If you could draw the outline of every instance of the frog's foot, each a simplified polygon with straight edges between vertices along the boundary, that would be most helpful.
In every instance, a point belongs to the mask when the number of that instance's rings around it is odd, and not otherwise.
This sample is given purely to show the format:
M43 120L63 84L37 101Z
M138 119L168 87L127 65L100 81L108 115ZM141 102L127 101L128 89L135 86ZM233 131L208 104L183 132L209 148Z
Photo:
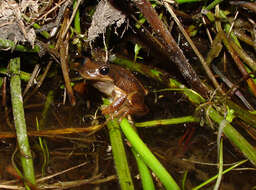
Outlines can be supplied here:
M103 115L110 115L116 111L110 106L108 106L103 108L102 107L101 111Z
M123 118L128 117L128 119L130 118L131 120L131 117L128 116L133 113L130 112L130 111L129 107L125 106L123 106L120 108L118 109L120 110L116 110L110 109L112 108L108 106L108 107L102 109L102 114L104 114L105 116L105 114L110 116L111 119L115 118L119 118L119 120L120 122Z
M126 100L126 97L128 96L124 95L120 95L116 97L115 98L111 104L106 107L102 108L102 114L107 115L117 112L119 112L120 108L121 107L123 106Z

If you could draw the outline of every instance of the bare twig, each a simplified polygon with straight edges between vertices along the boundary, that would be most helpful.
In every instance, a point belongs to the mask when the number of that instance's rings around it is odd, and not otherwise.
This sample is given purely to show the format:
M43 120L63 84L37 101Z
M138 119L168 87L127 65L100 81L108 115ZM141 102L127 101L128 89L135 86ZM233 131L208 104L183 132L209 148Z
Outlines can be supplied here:
M245 98L243 95L233 83L223 74L219 70L213 63L212 66L212 67L214 71L221 79L235 94L239 99L240 97L240 99L249 110L253 111L254 109L250 104Z
M175 41L171 34L168 30L167 28L158 16L155 10L152 6L148 0L134 0L134 2L141 12L143 14L154 30L164 41L163 43L166 47L169 57L170 60L177 64L179 70L185 79L192 87L192 88L196 90L205 97L208 97L209 89L203 84L194 70Z
M65 30L62 35L62 39L63 37L63 40L66 35L71 24L72 23L76 13L80 4L82 0L78 0L77 4L74 10L73 9L72 15L69 21Z
M36 32L48 31L57 26L59 26L62 19L64 13L70 2L70 0L63 0L62 2L58 4L51 10L49 11L53 11L56 8L57 8L61 5L58 15L54 22L52 22L43 26L39 29L36 30ZM46 15L43 15L43 16L39 18L39 20L43 17ZM45 13L48 14L49 14L49 12ZM61 4L64 3L63 5Z
M23 96L26 94L29 89L33 84L33 82L39 73L40 72L40 68L39 64L36 64L32 73L30 79L27 84L27 85L23 93Z
M195 53L199 59L208 76L214 85L217 90L223 95L225 94L224 92L218 83L211 70L201 54L191 39L188 35L185 30L182 26L180 22L176 16L170 5L168 3L164 2L164 4L167 9L174 19L180 30L183 34L186 39L189 43Z
M63 43L60 44L60 54L61 66L64 79L66 88L71 105L73 105L73 107L76 103L75 97L71 86L71 83L69 75L69 70L67 65L68 63L68 47L69 43L67 38Z
M36 86L31 93L27 95L24 99L24 102L26 102L30 97L34 95L41 86L44 80L45 79L48 72L51 66L53 61L50 61L47 66L44 72L41 77Z
M9 129L14 129L14 127L12 123L10 121L9 116L9 112L7 104L6 105L7 100L6 93L6 89L7 77L3 77L2 92L2 105L4 108L5 118L7 125L11 128Z

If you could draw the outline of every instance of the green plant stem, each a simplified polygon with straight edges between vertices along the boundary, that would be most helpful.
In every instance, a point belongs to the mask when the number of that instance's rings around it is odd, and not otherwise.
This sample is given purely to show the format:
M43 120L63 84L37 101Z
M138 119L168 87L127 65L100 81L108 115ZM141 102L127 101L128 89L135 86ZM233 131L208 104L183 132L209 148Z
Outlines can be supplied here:
M31 74L26 72L20 71L20 79L26 82L28 82L31 76ZM5 68L0 68L0 73L4 75L8 75L6 76L10 75L9 70Z
M253 47L256 48L256 44L254 42L252 38L247 35L242 31L241 31L238 29L234 29L234 31L233 31L235 36L240 40Z
M132 148L132 152L136 160L140 176L142 183L143 190L155 190L155 189L151 173L144 161L143 161L138 153Z
M229 40L229 43L232 47L237 53L242 60L255 72L256 70L256 64L255 60L252 59L246 52L247 51L245 51L236 44L233 40Z
M223 175L222 176L223 170L223 138L219 137L221 138L220 141L219 153L218 152L219 158L218 157L219 162L219 166L218 164L219 167L217 180L214 187L214 190L218 190L220 186L222 177Z
M40 32L41 35L47 39L50 39L51 36L50 35L47 31L44 31ZM24 14L21 16L28 22L32 21L31 20L29 17ZM35 23L34 22L33 27L36 29L40 29L41 27L39 24Z
M119 126L119 125L116 119L112 120L110 120L107 122L108 132L109 130L110 141L112 146L112 150L115 166L119 181L120 185L122 190L134 190L134 187L129 168L127 160L123 142L121 132Z
M228 106L232 109L235 110L235 116L236 116L252 127L256 128L256 115L251 113L247 110L241 107L232 101L228 99L227 102Z
M206 181L199 185L193 188L192 190L197 190L201 188L210 183L218 177L218 175L216 175L212 177ZM240 163L235 164L229 168L223 171L222 174L224 174L241 165L248 161L249 160L243 160L239 162Z
M256 62L238 45L226 35L222 29L221 24L219 20L216 20L215 22L217 31L221 34L222 39L223 43L226 47L233 58L235 62L234 56L238 56L237 55L254 71L256 71ZM219 11L218 13L217 11L217 16L224 12L223 11Z
M185 190L185 186L187 178L188 172L188 170L186 170L183 176L182 183L182 190Z
M128 59L122 58L121 56L117 56L113 54L114 55L110 55L109 60L114 63L125 67L130 69L131 70L139 72L144 75L151 78L156 80L169 87L174 89L174 87L176 91L180 91L185 94L190 101L194 104L199 104L205 102L205 99L196 92L190 89L186 88L187 87L175 79L171 78L170 77L169 73L159 69L147 66L144 65L139 63L135 63L132 61ZM171 89L166 89L169 90Z
M179 91L185 95L191 103L196 104L194 105L199 105L206 102L206 100L193 90L189 89L184 85L178 81L172 78L170 78L169 74L159 69L150 67L139 63L135 63L132 61L119 56L113 55L111 55L109 59L110 61L114 63L125 67L133 71L134 71L138 72L147 77L151 78L160 82L166 86L176 91ZM256 116L250 113L249 111L242 108L232 101L231 100L227 100L227 105L232 109L235 111L235 115L247 123L253 126L254 127L256 127ZM162 89L164 90L160 90L157 92L163 91L167 91L171 89Z
M44 38L49 39L51 38L51 35L46 31L41 31L40 33ZM39 24L35 23L34 22L33 27L36 29L40 29L41 27Z
M52 90L48 92L47 97L45 102L44 107L40 121L37 125L37 130L41 130L45 128L48 118L49 113L51 110L51 104L53 104L54 98L54 91ZM48 164L49 158L49 153L46 139L42 138L44 137L39 137L39 142L41 150L42 150L43 156L42 172L42 176L44 176L46 168Z
M157 80L167 86L173 88L180 88L181 92L185 94L192 103L196 105L199 105L206 102L206 100L202 98L199 94L195 93L190 94L189 92L193 92L184 85L173 79L169 78L165 78L170 76L164 72L155 68L153 73L151 68L141 64L137 63L136 64L131 61L112 55L110 57L110 61L127 67L132 70L139 72L144 75L152 78ZM228 125L224 128L223 132L232 143L234 145L239 148L242 153L256 166L256 151L248 141L237 132L232 125L228 123ZM248 119L255 126L256 121L255 119L256 117L251 114L245 114L249 111L244 111L240 106L229 100L227 100L227 105L236 112L234 114L247 123ZM208 112L210 118L219 124L224 118L220 115L224 115L226 113L218 113L215 109L211 108Z
M212 43L211 48L207 55L206 62L206 63L210 65L215 58L219 56L220 52L221 52L223 47L222 42L222 38L220 33L217 33L217 34L214 39Z
M49 114L51 104L53 104L54 98L54 91L52 90L50 91L49 92L47 96L46 101L44 105L44 108L42 113L42 117L39 123L40 129L44 129L47 121L48 119L48 112Z
M38 52L40 51L40 47L36 45L35 45L33 49L29 48L26 47L18 44L14 44L16 43L14 42L13 41L0 38L0 49L7 49L23 52L28 52L33 53Z
M41 175L44 176L45 176L46 167L47 167L49 159L49 153L46 140L43 137L39 136L38 139L40 148L42 152L43 158L43 160L41 170ZM39 123L37 117L36 120L36 127L39 132L40 128Z
M73 5L73 11L77 10L74 18L74 27L75 33L79 35L80 34L81 34L80 16L80 12L78 8L76 7L82 2L79 0L74 0ZM75 39L77 39L76 44L78 53L81 55L82 53L82 44L81 39L77 38Z
M224 29L225 33L229 35L230 37L236 44L237 45L241 48L242 48L240 43L238 39L234 33L231 29L231 26L230 24L225 24ZM231 30L231 32L229 31Z
M175 0L175 2L179 3L177 4L189 3L198 2L203 0Z
M11 75L10 86L11 96L12 106L14 121L16 132L18 144L21 155L21 162L24 174L25 179L31 184L35 184L35 179L33 163L29 142L27 134L23 104L22 99L21 83L20 76L20 58L15 58L10 60L10 69Z
M74 21L74 26L75 30L79 35L81 33L80 18L80 13L79 9L78 9L75 16ZM73 4L73 9L75 9L77 5L77 0L75 0Z
M123 119L120 124L122 130L136 152L140 155L142 159L147 165L156 175L163 184L167 190L179 190L180 188L171 176L158 160L156 158L149 149L143 142L129 123L127 119Z
M255 166L256 164L256 151L254 147L235 129L227 120L223 129L223 132L228 139L243 153L245 157L249 159ZM223 116L220 115L216 110L211 107L208 109L210 109L208 113L209 113L210 118L214 121L219 124L224 120Z
M224 0L214 0L213 2L208 5L205 9L205 10L209 10L208 11L212 9L218 4L222 2Z
M156 127L160 125L169 125L178 124L194 122L199 122L200 120L201 119L193 116L186 116L184 117L174 118L170 119L156 120L143 122L137 123L135 123L136 128L137 127Z

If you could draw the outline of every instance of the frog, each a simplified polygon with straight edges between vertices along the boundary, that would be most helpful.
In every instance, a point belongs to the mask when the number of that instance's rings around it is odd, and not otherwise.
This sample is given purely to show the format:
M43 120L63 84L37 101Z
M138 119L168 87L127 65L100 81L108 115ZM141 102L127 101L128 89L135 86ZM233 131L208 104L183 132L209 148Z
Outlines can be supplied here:
M138 116L142 116L148 113L149 109L144 102L144 97L148 94L148 90L144 88L140 81L136 78L132 72L118 65L114 64L104 61L98 60L96 61L85 56L79 69L79 73L81 77L87 80L90 80L93 86L108 97L109 97L112 102L109 106L101 108L102 114L111 116L111 118L117 117L118 118L122 118L134 115Z

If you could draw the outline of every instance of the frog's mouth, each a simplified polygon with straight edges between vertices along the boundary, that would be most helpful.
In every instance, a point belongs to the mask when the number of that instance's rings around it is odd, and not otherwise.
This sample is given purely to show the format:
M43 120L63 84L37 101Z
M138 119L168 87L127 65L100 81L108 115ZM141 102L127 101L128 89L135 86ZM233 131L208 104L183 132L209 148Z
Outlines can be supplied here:
M86 73L80 72L80 75L84 78L88 80L91 80L98 81L96 80L104 82L104 81L108 81L110 82L114 80L110 77L106 75L102 75L98 73L89 73L89 72L85 74Z

